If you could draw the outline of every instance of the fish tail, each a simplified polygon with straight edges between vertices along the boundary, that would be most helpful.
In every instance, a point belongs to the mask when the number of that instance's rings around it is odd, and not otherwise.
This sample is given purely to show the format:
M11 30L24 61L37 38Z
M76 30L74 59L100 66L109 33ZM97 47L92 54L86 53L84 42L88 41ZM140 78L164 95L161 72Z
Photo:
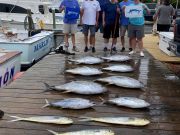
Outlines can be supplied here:
M14 116L10 116L10 115L8 116L16 119L8 121L9 122L14 122L23 120L23 118L22 117Z
M49 101L46 99L45 100L46 104L40 108L44 108L50 105Z
M45 86L45 88L44 92L51 91L53 88L48 84L44 82L43 82Z
M54 131L46 129L48 130L46 131L48 131L53 134L56 135L58 135L58 133Z
M78 118L82 119L77 121L91 121L92 119L93 118L89 117L82 116Z

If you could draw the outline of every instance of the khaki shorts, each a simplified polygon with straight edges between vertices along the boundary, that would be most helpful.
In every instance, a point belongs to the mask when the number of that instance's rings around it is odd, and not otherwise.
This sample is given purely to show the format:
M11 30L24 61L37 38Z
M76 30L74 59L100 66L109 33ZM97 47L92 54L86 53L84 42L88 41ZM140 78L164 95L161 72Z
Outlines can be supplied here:
M131 38L135 38L140 39L144 37L144 25L133 25L129 24L128 27L128 37Z
M120 25L120 36L125 36L126 31L128 31L128 25Z
M65 34L72 33L70 34L75 34L77 31L77 24L68 24L64 23L63 26L63 33Z

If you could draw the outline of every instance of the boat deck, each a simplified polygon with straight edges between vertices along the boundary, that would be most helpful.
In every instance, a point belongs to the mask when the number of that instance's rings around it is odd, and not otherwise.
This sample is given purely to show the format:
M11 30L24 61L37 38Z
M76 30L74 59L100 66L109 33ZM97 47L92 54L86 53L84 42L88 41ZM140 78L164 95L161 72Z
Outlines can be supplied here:
M5 88L0 90L0 107L6 114L0 122L0 135L50 135L47 129L53 130L59 132L75 131L85 129L95 129L99 128L112 129L118 135L180 135L180 81L175 78L173 73L166 68L163 64L156 60L145 51L145 57L140 59L139 54L133 56L133 61L126 63L135 66L135 71L132 73L113 73L107 72L101 76L85 77L72 75L64 73L65 70L71 68L81 66L68 62L68 58L73 58L82 57L88 54L93 54L89 52L87 54L83 53L79 53L74 56L66 56L62 54L48 55L24 73L22 77L13 82ZM43 82L45 82L51 85L56 85L75 80L93 80L103 76L108 76L110 75L123 75L135 78L143 82L146 86L143 90L135 89L136 90L131 89L121 88L109 85L107 86L109 92L101 95L91 96L86 96L68 93L48 92L43 92L45 89ZM78 121L81 116L97 117L104 116L128 116L146 118L152 122L148 125L143 127L116 125L93 122L86 122ZM52 101L60 99L68 98L71 97L80 97L89 99L95 102L98 105L91 109L79 110L72 110L52 108L49 107L45 108L41 108L45 103L45 99ZM7 115L14 115L24 117L43 115L58 115L70 117L75 121L73 125L62 125L44 124L20 121L16 122L7 122L13 119ZM132 109L105 104L101 104L101 100L100 97L105 99L118 96L132 96L144 99L150 102L151 106L147 109ZM101 51L103 48L101 36L97 36L97 52L93 55L100 56L105 54ZM77 38L78 45L81 46L83 52L83 38L81 34ZM92 66L100 68L108 65L111 63L105 63L101 65L96 65ZM128 52L125 52L126 55Z

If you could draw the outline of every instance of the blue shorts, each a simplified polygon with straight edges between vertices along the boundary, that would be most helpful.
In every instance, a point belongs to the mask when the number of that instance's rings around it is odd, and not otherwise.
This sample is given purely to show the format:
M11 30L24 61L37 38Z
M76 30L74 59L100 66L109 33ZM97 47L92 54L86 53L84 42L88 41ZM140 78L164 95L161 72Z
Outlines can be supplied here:
M91 36L95 36L96 29L95 25L89 25L83 24L83 32L85 36L89 36L88 35L90 29L90 34Z

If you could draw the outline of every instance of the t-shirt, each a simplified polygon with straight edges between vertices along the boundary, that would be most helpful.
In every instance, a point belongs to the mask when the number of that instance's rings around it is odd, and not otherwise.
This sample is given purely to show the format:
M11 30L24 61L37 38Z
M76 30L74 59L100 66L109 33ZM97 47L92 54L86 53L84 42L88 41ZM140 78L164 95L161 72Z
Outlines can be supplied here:
M125 14L122 8L125 6L127 6L131 4L132 2L129 0L128 1L124 2L126 1L123 1L119 3L121 12L120 23L122 25L128 25L129 24L129 20L126 16L125 18Z
M171 24L171 17L174 13L174 10L172 6L170 5L168 6L164 5L160 5L157 10L158 16L158 22L156 23L160 24L164 24L167 25Z
M60 9L63 5L65 8L66 11L66 7L73 8L77 7L80 8L77 0L63 0L61 4L60 5ZM69 24L76 24L77 23L77 19L73 19L72 21L72 19L70 20L64 17L63 22Z
M144 16L141 17L129 18L129 23L133 25L144 25ZM128 6L142 6L143 9L148 9L149 10L147 6L146 5L142 3L138 3L138 4L133 3Z
M95 0L86 0L88 1L83 1L81 9L82 8L84 11L82 18L82 23L88 25L95 25L96 23L96 12L101 10L99 2Z
M102 14L104 7L104 5L108 2L110 1L108 0L96 0L99 2L101 10L99 13L99 21L98 19L99 23L102 23Z
M103 11L105 14L105 23L108 24L114 24L117 16L117 8L120 8L118 3L111 3L109 0L109 2L105 4Z

